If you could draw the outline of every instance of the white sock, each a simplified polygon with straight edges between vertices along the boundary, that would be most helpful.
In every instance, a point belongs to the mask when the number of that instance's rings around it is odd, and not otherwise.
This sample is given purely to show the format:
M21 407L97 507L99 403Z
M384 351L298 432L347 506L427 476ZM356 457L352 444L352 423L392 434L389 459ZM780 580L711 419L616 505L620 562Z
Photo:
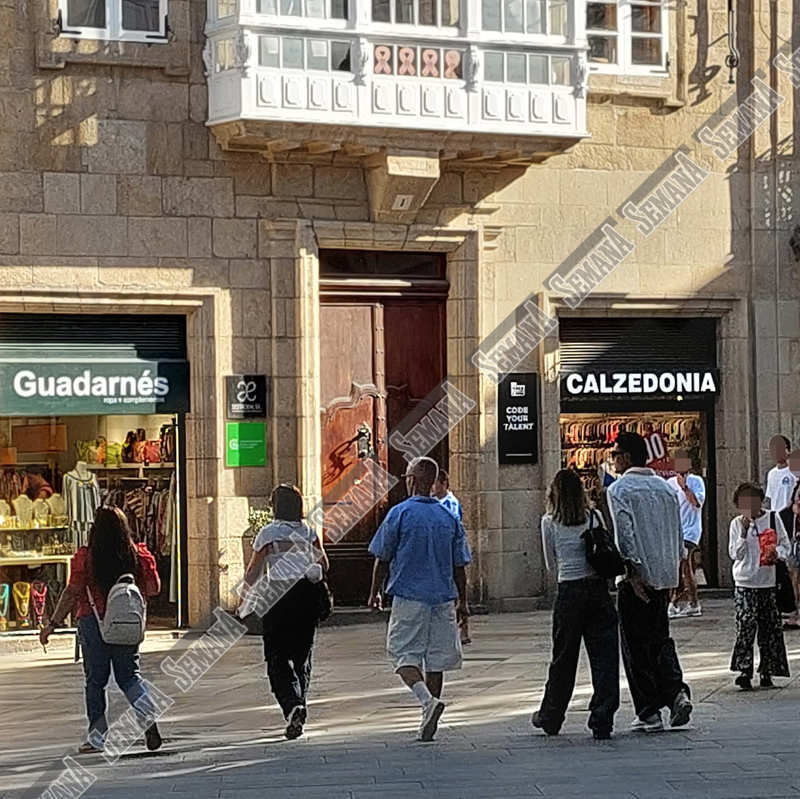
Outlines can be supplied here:
M424 681L418 681L410 688L414 693L423 707L427 707L433 699L432 695Z

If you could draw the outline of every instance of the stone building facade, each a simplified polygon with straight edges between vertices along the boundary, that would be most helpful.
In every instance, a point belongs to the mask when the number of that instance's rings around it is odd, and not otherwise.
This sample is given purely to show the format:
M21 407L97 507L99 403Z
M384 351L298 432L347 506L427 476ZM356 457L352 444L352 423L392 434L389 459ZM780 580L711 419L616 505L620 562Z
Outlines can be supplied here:
M320 250L442 252L446 263L446 375L478 404L448 435L451 481L461 500L476 562L470 574L472 601L503 609L528 607L548 589L537 536L548 479L561 464L558 330L514 368L541 375L540 458L535 465L500 465L497 454L497 386L470 358L498 326L522 315L521 304L532 295L541 310L558 318L711 318L716 320L717 392L713 406L719 582L729 584L725 537L732 489L739 480L762 475L769 465L768 440L776 431L800 439L800 280L789 240L797 222L796 73L770 66L776 55L799 47L797 9L787 0L767 4L737 3L735 26L741 60L728 83L728 14L725 0L669 4L668 70L659 75L593 70L579 57L569 96L581 98L569 137L536 132L451 131L437 118L433 132L350 120L327 126L307 118L247 121L246 101L224 117L219 91L247 94L247 75L221 85L206 43L206 0L168 0L168 24L175 39L151 44L69 37L65 15L58 36L58 0L37 4L0 0L0 313L185 314L193 401L187 419L186 487L189 624L203 625L217 602L229 606L243 569L248 505L263 505L274 482L297 481L311 504L322 495L320 393ZM273 386L266 468L225 467L225 375L269 374ZM584 254L607 219L636 247L574 309L562 292L544 286L553 273ZM646 237L620 211L629 199L639 202L674 166L678 149L709 175ZM706 125L714 127L752 93L756 74L784 99L752 136L721 159L694 135ZM409 210L392 209L391 193L428 196ZM569 15L583 15L585 3L569 2ZM208 22L209 38L219 40L220 22ZM210 125L209 84L216 109Z

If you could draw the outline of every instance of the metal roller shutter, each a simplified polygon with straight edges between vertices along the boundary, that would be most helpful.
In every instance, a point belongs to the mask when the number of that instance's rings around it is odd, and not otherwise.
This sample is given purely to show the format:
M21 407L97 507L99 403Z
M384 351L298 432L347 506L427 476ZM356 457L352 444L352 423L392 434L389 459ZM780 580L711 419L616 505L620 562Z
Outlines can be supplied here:
M117 314L113 315L31 314L0 314L0 344L44 345L56 343L60 346L67 345L82 345L94 348L104 346L134 348L141 359L186 360L186 325L184 316L174 315Z
M691 365L710 369L716 367L716 320L708 318L618 318L560 318L559 327L561 372L581 372L593 368L624 367L657 370Z

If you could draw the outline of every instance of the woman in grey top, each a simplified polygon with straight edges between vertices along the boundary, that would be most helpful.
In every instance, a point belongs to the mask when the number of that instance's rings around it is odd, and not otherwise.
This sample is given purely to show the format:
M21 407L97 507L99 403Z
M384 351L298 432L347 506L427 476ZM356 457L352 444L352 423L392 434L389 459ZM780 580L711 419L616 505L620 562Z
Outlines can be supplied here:
M574 470L562 469L555 475L547 496L548 512L542 517L541 526L545 563L549 572L557 574L558 588L553 614L553 655L543 699L539 710L532 715L532 725L550 735L557 735L562 725L574 689L581 639L585 645L590 663L594 693L589 706L590 714L588 725L597 741L607 739L611 736L615 711L619 708L619 686L618 625L616 612L608 590L607 581L599 576L586 559L585 545L581 535L589 526L591 517L595 526L603 524L599 512L590 508L579 475Z

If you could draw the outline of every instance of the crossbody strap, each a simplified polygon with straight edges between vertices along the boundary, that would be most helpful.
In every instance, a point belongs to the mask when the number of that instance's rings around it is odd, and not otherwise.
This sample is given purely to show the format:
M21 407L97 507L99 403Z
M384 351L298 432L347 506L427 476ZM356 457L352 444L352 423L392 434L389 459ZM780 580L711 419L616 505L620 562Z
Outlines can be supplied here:
M89 603L91 607L96 619L99 625L100 619L91 591L88 585L86 587L86 591Z

